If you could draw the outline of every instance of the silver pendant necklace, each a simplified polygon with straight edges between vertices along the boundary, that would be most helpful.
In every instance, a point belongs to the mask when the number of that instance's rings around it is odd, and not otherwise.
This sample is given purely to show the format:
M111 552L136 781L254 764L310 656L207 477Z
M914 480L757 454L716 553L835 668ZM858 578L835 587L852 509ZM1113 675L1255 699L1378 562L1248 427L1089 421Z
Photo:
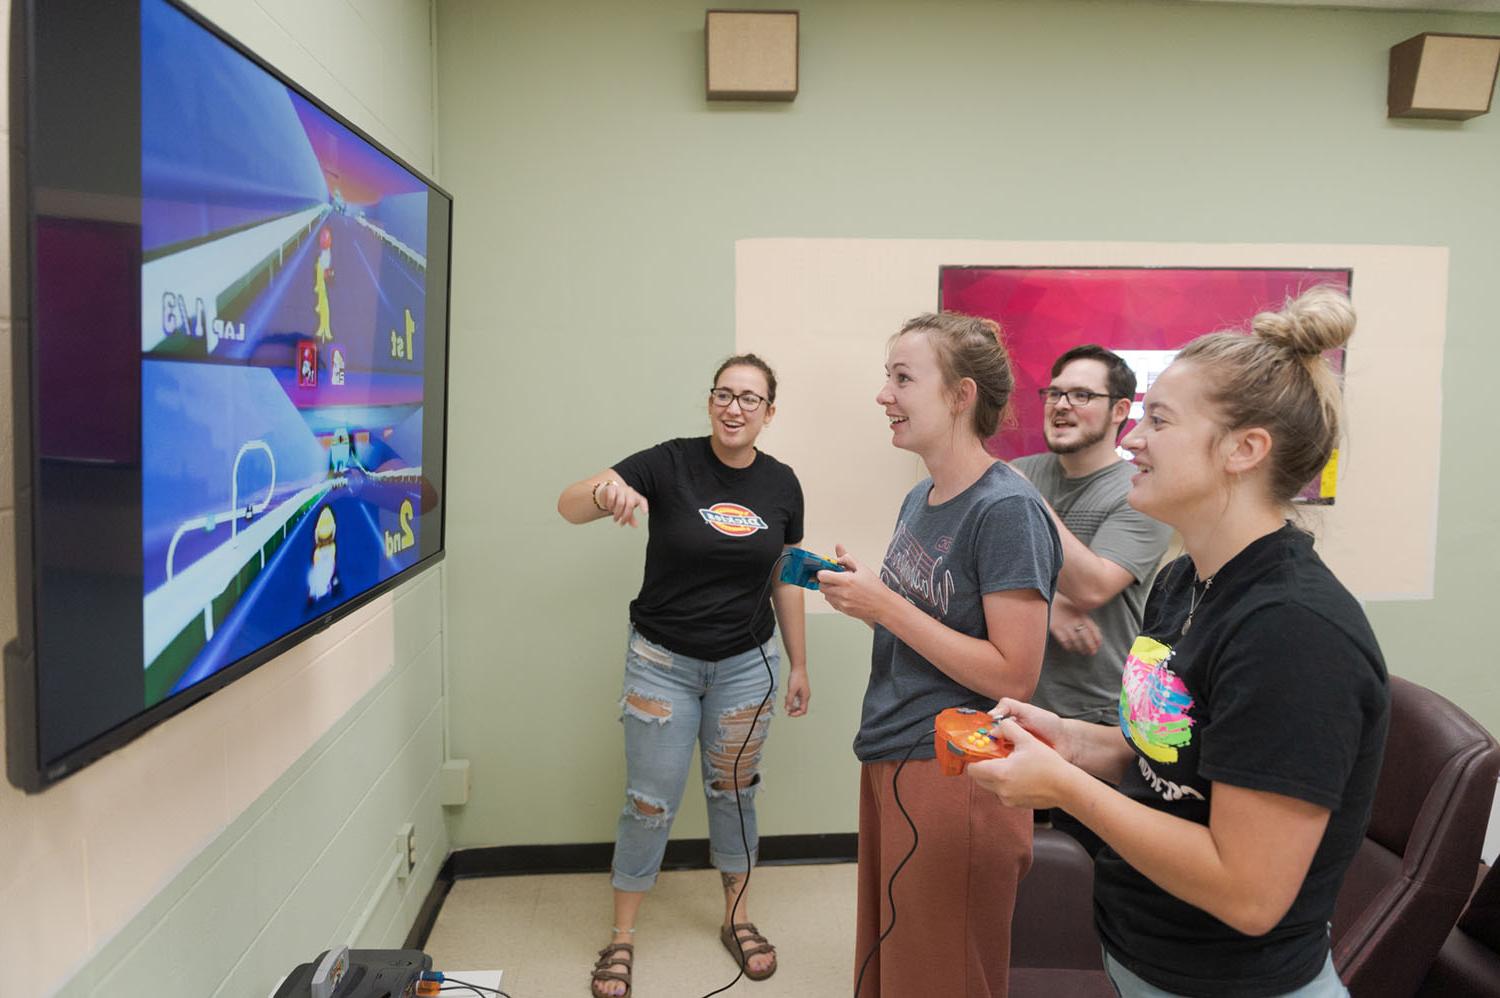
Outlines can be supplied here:
M1190 594L1190 605L1189 612L1180 632L1180 636L1185 636L1190 629L1196 609L1206 597L1217 573L1203 580L1203 589L1200 595L1198 590L1196 576Z

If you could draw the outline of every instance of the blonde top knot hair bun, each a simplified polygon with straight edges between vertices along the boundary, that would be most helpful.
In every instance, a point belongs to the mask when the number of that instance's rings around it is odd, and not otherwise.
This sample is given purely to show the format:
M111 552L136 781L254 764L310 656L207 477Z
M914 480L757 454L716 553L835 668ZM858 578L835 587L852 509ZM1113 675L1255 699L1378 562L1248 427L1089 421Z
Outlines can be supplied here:
M1304 357L1313 357L1346 344L1355 330L1355 313L1349 298L1346 294L1329 286L1321 285L1309 289L1294 298L1289 298L1280 312L1261 312L1252 318L1251 333L1270 343Z
M1228 431L1257 425L1268 430L1275 442L1270 459L1269 493L1277 503L1288 503L1324 469L1340 437L1341 389L1339 379L1322 354L1347 343L1355 327L1355 314L1346 293L1320 284L1286 301L1281 311L1260 313L1251 320L1251 336L1238 329L1206 334L1188 343L1173 361L1197 364L1207 399L1217 407L1216 423Z

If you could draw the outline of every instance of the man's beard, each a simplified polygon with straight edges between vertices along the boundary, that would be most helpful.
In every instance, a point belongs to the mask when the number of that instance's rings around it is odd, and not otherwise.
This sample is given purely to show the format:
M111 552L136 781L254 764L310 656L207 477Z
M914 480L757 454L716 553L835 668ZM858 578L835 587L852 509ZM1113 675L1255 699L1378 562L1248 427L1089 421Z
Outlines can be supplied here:
M1072 454L1090 448L1110 434L1116 428L1111 425L1105 425L1091 435L1082 438L1077 442L1064 445L1058 445L1054 443L1050 435L1044 434L1049 450L1056 454Z

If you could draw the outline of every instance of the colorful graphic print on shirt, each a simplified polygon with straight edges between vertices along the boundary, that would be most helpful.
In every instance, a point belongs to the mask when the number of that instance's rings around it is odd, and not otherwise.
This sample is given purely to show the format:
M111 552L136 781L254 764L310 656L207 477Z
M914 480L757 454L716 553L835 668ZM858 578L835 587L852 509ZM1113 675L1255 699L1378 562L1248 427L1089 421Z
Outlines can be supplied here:
M907 530L904 522L897 524L896 530L881 566L881 580L909 601L941 616L946 615L955 584L950 572L942 566L943 557L934 557L926 551L917 537ZM943 537L937 543L939 550L945 552L952 548L952 537Z
M1190 712L1194 702L1182 679L1168 667L1174 652L1170 647L1142 634L1136 638L1125 663L1119 707L1120 724L1125 736L1147 757L1157 762L1172 763L1177 761L1180 749L1191 743L1193 720Z
M699 508L699 513L705 523L720 533L732 537L744 537L769 528L767 522L749 508L735 503L720 501L707 508Z

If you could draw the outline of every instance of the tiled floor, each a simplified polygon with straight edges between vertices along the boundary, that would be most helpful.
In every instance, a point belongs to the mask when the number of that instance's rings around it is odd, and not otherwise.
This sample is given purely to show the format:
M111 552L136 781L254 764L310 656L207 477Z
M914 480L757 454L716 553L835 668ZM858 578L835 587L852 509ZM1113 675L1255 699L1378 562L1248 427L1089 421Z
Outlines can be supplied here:
M437 969L496 968L503 970L502 988L513 998L549 998L588 995L588 975L600 947L608 941L612 910L607 873L484 878L458 881L448 895L425 947ZM741 981L725 994L756 998L824 998L852 993L855 865L760 866L753 874L751 918L777 947L780 966L774 977L762 982ZM723 914L719 876L714 870L664 872L643 906L637 925L633 998L697 998L729 983L738 968L717 937Z

